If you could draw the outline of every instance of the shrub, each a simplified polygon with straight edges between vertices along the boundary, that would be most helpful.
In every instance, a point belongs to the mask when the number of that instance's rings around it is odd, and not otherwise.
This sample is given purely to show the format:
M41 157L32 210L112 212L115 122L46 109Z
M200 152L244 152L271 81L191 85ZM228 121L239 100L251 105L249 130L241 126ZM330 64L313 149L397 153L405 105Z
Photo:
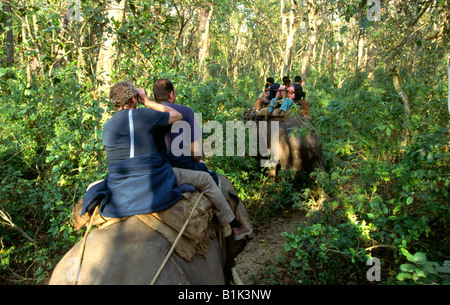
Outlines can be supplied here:
M7 225L0 227L2 247L1 252L1 267L4 271L15 270L15 280L40 281L48 276L54 265L54 259L58 259L66 249L80 238L80 233L74 232L71 223L71 215L72 207L84 192L88 184L102 177L105 173L105 162L101 147L101 131L99 127L102 111L98 101L93 100L88 91L78 85L73 69L68 69L57 71L53 78L44 77L39 84L26 89L23 71L14 71L16 78L3 83L2 102L0 106L1 126L0 145L1 153L0 208L23 232L10 230L11 226Z
M406 121L399 97L389 92L390 84L381 84L376 88L359 86L357 81L350 80L339 90L332 92L315 92L314 97L321 101L312 110L313 117L317 118L316 126L324 144L326 172L315 171L312 175L318 187L324 190L328 198L319 211L311 212L307 222L296 232L283 234L286 238L286 251L292 255L291 264L297 268L297 277L305 283L345 283L349 270L360 274L354 279L347 279L355 282L368 283L364 276L366 258L370 256L381 258L383 279L387 283L397 283L396 275L403 270L401 279L418 281L434 274L419 273L418 270L430 268L425 263L414 268L404 266L404 250L415 251L429 257L433 264L446 264L443 259L448 256L448 224L450 213L448 204L450 180L448 176L450 160L448 141L449 130L443 104L435 103L442 97L439 85L426 92L418 83L415 98L416 103L412 102L413 115ZM437 107L435 116L426 115L428 107ZM413 90L416 84L412 80L408 90ZM406 276L405 271L412 271Z

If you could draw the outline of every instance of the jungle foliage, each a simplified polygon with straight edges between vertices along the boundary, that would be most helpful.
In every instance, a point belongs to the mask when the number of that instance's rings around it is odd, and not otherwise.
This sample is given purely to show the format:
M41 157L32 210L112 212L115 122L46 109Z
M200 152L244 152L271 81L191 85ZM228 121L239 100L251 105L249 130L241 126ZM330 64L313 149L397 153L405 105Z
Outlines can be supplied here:
M154 80L164 76L175 83L178 103L187 105L202 115L202 122L240 120L242 112L252 105L264 87L266 77L272 76L279 81L283 75L303 77L314 125L320 135L324 150L326 172L299 173L281 172L274 182L253 158L215 156L205 159L211 169L230 178L246 206L255 228L272 217L299 209L307 215L296 231L284 233L286 254L278 260L283 272L275 274L269 272L262 282L273 284L406 284L449 284L449 224L449 147L448 72L450 68L449 1L393 1L369 8L366 1L288 1L160 0L156 1L21 0L0 2L0 96L0 284L45 284L59 259L85 233L72 230L71 209L83 195L88 185L107 175L106 156L102 149L102 125L113 112L104 86L126 78L150 92ZM372 257L381 260L381 280L369 281L367 260ZM108 40L113 47L108 56L114 67L106 71L98 62L100 51L105 50ZM123 17L111 17L114 7L124 3ZM375 20L368 13L369 9L381 18Z

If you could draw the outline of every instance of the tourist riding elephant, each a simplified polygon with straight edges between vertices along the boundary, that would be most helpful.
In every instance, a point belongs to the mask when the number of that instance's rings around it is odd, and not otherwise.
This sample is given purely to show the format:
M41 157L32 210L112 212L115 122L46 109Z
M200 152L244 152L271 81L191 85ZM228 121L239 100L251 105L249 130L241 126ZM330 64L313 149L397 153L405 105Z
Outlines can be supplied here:
M279 117L270 117L263 119L253 116L249 116L248 109L244 114L244 119L256 119L257 134L262 133L266 142L269 149L273 152L273 143L271 143L271 131L276 129L272 128L271 124L278 124L278 163L277 167L272 167L270 175L274 176L277 168L280 168L281 170L294 169L299 173L303 170L307 172L311 172L316 168L324 170L324 165L323 150L318 133L310 121L301 114L293 114L289 116ZM261 128L261 124L267 124L267 133Z
M138 218L134 216L103 229L95 230L88 234L81 265L79 270L82 241L69 250L57 265L52 274L49 284L150 284L155 275L165 259L172 245L161 234L153 230ZM211 240L206 257L194 257L189 261L181 258L174 250L154 284L224 284L229 283L229 269L225 268L228 252L219 243L219 232L215 232L216 237ZM230 181L226 177L220 176L220 185L223 193L238 218L249 226L248 216ZM242 251L246 240L235 242L236 251ZM224 242L230 241L228 236ZM228 260L227 267L231 267ZM75 274L79 274L78 279Z

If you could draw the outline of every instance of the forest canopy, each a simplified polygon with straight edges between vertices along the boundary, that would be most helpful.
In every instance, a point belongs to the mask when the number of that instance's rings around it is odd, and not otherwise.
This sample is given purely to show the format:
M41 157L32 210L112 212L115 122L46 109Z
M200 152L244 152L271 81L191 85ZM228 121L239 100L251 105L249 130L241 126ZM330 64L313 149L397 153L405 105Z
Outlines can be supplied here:
M153 82L161 77L174 81L178 103L187 105L202 115L203 122L240 120L243 111L251 107L264 88L268 76L280 82L283 76L301 76L311 110L312 122L322 139L326 171L317 170L310 175L302 173L300 185L294 186L293 173L282 173L274 183L252 158L211 156L206 160L212 169L232 180L256 227L277 214L294 209L304 210L307 218L296 231L283 234L286 242L283 272L260 279L263 283L308 284L389 283L448 284L450 271L449 250L449 176L450 0L377 1L273 0L111 0L96 1L88 0L7 0L0 2L0 129L0 284L45 284L60 257L83 236L83 232L74 232L71 218L72 208L85 192L88 185L107 175L107 164L101 141L103 124L114 110L108 98L109 87L117 81L128 80L151 93ZM372 256L381 260L381 279L370 282L366 276L367 262Z

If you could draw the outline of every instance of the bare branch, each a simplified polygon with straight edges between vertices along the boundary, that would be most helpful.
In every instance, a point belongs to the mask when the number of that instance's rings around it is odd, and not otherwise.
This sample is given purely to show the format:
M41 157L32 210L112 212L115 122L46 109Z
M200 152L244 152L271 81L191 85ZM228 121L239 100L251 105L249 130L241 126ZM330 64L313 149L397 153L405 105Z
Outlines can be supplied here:
M9 226L18 231L28 240L34 244L36 245L37 243L37 241L31 237L24 231L12 221L11 216L7 213L6 213L2 210L0 210L0 218L3 220L0 220L0 225L2 225Z

